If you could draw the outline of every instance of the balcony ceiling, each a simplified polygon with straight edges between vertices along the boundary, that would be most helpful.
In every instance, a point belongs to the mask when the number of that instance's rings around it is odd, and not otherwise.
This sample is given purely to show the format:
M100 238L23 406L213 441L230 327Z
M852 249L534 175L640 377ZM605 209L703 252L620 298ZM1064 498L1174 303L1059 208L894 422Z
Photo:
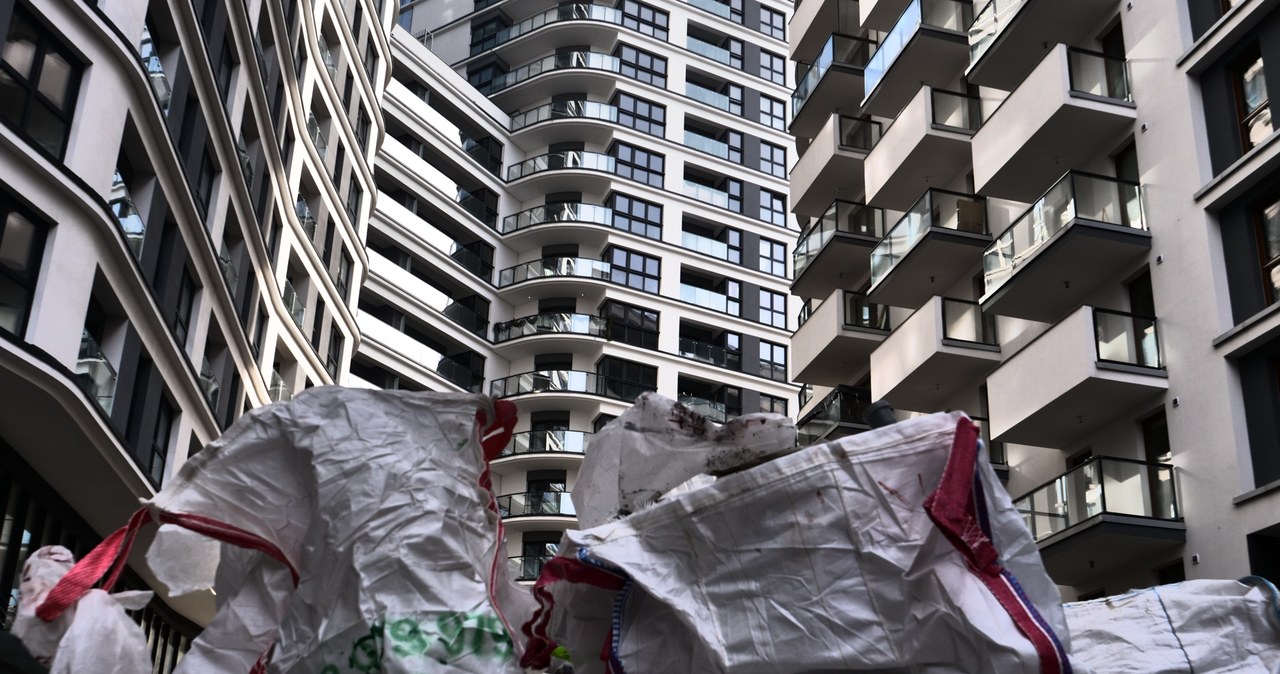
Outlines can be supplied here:
M1175 555L1185 542L1185 526L1181 522L1156 520L1107 513L1101 515L1040 542L1041 557L1050 576L1058 585L1075 586L1087 591L1099 583L1111 572L1125 569L1157 567Z

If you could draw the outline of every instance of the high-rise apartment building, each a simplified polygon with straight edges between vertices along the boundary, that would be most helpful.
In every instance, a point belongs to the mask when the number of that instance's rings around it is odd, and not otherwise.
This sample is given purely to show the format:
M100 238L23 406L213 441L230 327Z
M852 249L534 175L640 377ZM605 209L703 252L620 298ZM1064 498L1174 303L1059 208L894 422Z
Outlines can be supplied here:
M568 496L592 433L627 407L641 391L658 390L719 421L758 411L794 413L796 388L788 382L790 252L798 231L789 210L786 173L792 151L786 129L786 28L791 3L774 0L698 0L656 4L627 0L616 4L501 2L405 2L392 42L394 67L384 106L388 134L377 155L377 200L369 231L369 279L361 293L358 322L364 337L353 364L351 384L483 392L514 401L522 412L514 442L493 470L515 575L532 581L574 516Z
M365 266L364 231L374 192L372 159L384 128L378 108L391 63L388 36L395 8L381 0L220 0L172 1L4 0L0 2L0 206L0 397L0 512L0 585L6 598L6 629L15 611L17 580L27 553L42 545L63 544L80 556L117 527L184 462L249 408L287 397L303 387L340 381L359 337L353 303ZM156 599L143 617L161 671L169 671L198 623L212 615L211 596L166 603ZM146 576L133 575L130 585L147 585Z
M1186 577L1280 576L1280 370L1275 262L1280 251L1280 139L1273 131L1265 74L1280 72L1280 3L1257 0L1190 2L1003 0L974 4L957 0L803 0L792 19L789 55L799 70L789 121L799 154L791 178L792 205L805 228L797 243L793 291L805 304L793 342L792 375L813 388L801 415L819 415L854 433L860 404L880 397L909 412L964 409L977 418L1053 577L1067 598L1094 596Z

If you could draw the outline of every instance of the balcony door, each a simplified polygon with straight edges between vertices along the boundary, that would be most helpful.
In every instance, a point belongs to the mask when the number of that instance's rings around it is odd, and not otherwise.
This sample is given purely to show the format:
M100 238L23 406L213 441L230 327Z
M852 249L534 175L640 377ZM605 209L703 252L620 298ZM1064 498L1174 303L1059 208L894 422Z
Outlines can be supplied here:
M1168 465L1172 458L1166 413L1162 410L1156 414L1141 420L1141 424L1146 460L1149 464L1147 477L1149 481L1148 490L1151 500L1151 516L1173 519L1177 517L1172 470Z
M526 478L526 489L529 506L529 514L567 514L573 509L568 506L566 471L562 470L538 470L528 472Z

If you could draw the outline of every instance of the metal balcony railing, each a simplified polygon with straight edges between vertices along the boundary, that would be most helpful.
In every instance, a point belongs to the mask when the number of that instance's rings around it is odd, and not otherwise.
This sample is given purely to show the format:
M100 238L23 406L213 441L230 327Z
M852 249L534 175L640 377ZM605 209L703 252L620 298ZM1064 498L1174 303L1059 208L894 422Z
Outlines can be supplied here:
M282 300L293 321L301 331L304 327L306 309L305 302L298 294L290 281L286 280L282 290Z
M520 581L536 581L540 576L543 567L548 560L552 559L553 555L541 555L533 556L528 555L524 556L508 557L508 573L510 578Z
M511 442L502 450L501 457L525 454L550 453L568 453L583 454L592 434L588 432L569 430L550 430L548 431L529 431L514 433Z
M977 302L948 298L942 298L943 339L997 346L999 343L997 338L995 316L984 314Z
M508 167L507 181L513 181L539 173L554 170L582 170L614 173L616 169L616 159L608 154L577 150L572 151L552 152L530 158Z
M510 126L513 133L527 127L543 122L556 119L568 119L572 118L593 119L614 123L618 122L618 107L598 102L582 100L571 100L546 104L512 115Z
M491 385L491 395L500 398L528 394L551 393L579 393L632 402L641 392L655 390L653 386L632 382L590 372L571 370L543 370L518 374L493 381Z
M844 233L871 238L880 239L884 237L885 226L883 209L852 202L835 200L817 221L800 236L793 252L793 264L795 276L799 277L837 233Z
M601 205L577 202L558 202L531 208L505 217L502 222L501 233L505 234L541 224L564 222L589 222L608 226L612 226L614 221L614 213L612 209Z
M574 516L576 512L569 493L561 491L545 491L508 494L497 497L497 504L501 518L528 516L547 515Z
M553 277L569 277L588 278L607 281L611 280L612 266L609 262L587 258L567 257L557 257L532 261L501 270L499 274L498 288L505 287L534 279Z
M900 219L871 253L872 287L878 284L915 245L921 241L931 228L941 228L980 234L987 234L986 207L985 197L964 194L943 190L931 189L926 192Z
M146 231L146 224L133 202L130 194L121 175L117 170L114 176L111 191L111 198L109 206L119 225L131 250L140 259Z
M293 396L291 389L280 374L273 369L271 372L268 384L268 396L271 401L276 402L281 402L291 400Z
M792 95L792 116L796 115L804 106L823 78L833 65L839 65L861 70L866 67L871 56L876 50L877 44L874 40L839 34L832 34L811 64L797 72L797 85Z
M597 337L608 337L608 320L601 317L587 314L560 312L544 312L495 324L493 342L500 343L527 336L541 334L573 334Z
M1163 363L1156 318L1139 316L1129 313L1093 308L1096 354L1098 361L1123 364L1152 369L1163 369Z
M144 70L147 72L150 84L162 112L167 116L172 98L172 87L157 52L148 27L144 25L142 38L139 47L139 52Z
M1084 463L1055 478L1015 500L1014 504L1035 539L1041 541L1096 517L1108 514L1171 521L1180 520L1173 465L1107 457L1093 457Z

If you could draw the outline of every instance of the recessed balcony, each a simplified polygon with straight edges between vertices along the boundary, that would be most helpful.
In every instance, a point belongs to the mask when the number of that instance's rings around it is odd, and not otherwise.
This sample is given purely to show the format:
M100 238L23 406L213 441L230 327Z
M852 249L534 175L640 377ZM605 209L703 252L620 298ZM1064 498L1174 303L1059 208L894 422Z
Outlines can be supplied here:
M443 390L447 390L446 382L464 391L479 393L483 392L484 377L470 368L465 363L431 347L369 313L361 310L356 317L362 340L374 352L409 372L428 373L427 379Z
M133 254L140 259L146 232L146 224L141 214L135 206L128 189L120 173L116 171L114 175L111 192L110 208L118 223Z
M859 109L863 80L863 70L876 47L876 43L867 39L833 33L810 65L798 65L796 76L797 86L792 95L790 132L796 137L807 138L815 135L833 111L855 114Z
M869 426L864 422L864 411L872 402L871 393L867 388L842 385L837 387L816 404L812 410L797 422L797 439L800 447L830 441L869 430Z
M892 332L871 355L872 392L877 399L883 399L899 409L927 412L945 410L949 401L962 391L977 388L984 376L1000 363L1001 354L993 317L984 315L977 303L942 297L933 297Z
M1156 320L1083 305L1008 359L987 378L992 437L1005 442L1063 449L1108 422L1157 402L1169 387L1164 370Z
M868 367L870 355L881 345L890 331L889 308L867 302L865 296L843 290L836 290L814 310L792 336L792 378L803 383L830 386L841 384Z
M585 342L608 340L609 334L609 320L595 315L563 312L544 312L494 324L492 342L509 360L551 350L571 351L583 348Z
M958 0L911 0L865 66L863 113L884 117L895 117L923 85L946 86L962 72L965 66L968 47L966 32L972 16L972 5Z
M972 137L972 166L976 189L985 195L1025 202L1033 200L1066 169L1083 165L1092 157L1112 148L1118 139L1132 130L1136 115L1129 88L1126 60L1057 44L990 116L987 124Z
M1070 171L1002 234L983 254L984 309L996 314L1044 322L1055 321L1086 300L1098 285L1148 254L1152 239L1144 221L1140 186L1134 182Z
M870 271L870 252L885 235L884 210L861 204L837 200L831 203L824 214L799 237L793 253L793 266L794 280L791 289L793 294L806 298L825 297L832 289L861 287Z
M933 189L927 191L900 219L871 253L871 286L868 297L877 303L910 308L919 306L929 297L946 291L980 262L982 252L992 241L987 226L985 197Z
M1073 0L1069 3L1058 0L991 0L979 9L968 29L969 63L966 77L970 83L1010 91L1017 86L1051 46L1060 42L1071 44L1093 37L1098 29L1118 8L1120 3L1115 0Z
M110 416L113 407L118 377L116 370L92 335L84 329L75 366L76 381L99 406L106 415Z
M866 156L865 183L866 202L895 210L905 209L917 198L922 188L930 184L943 184L968 170L971 162L970 140L982 124L980 98L973 96L923 86L901 112L873 150Z
M1105 457L1093 457L1086 462L1051 480L1014 501L1014 505L1038 545L1046 570L1057 584L1070 586L1083 585L1120 569L1151 568L1163 562L1185 542L1185 525L1181 522L1173 465Z
M864 160L881 138L881 125L877 122L833 113L810 142L792 168L789 176L793 213L804 216L817 216L838 197L855 198L860 197L863 188Z

